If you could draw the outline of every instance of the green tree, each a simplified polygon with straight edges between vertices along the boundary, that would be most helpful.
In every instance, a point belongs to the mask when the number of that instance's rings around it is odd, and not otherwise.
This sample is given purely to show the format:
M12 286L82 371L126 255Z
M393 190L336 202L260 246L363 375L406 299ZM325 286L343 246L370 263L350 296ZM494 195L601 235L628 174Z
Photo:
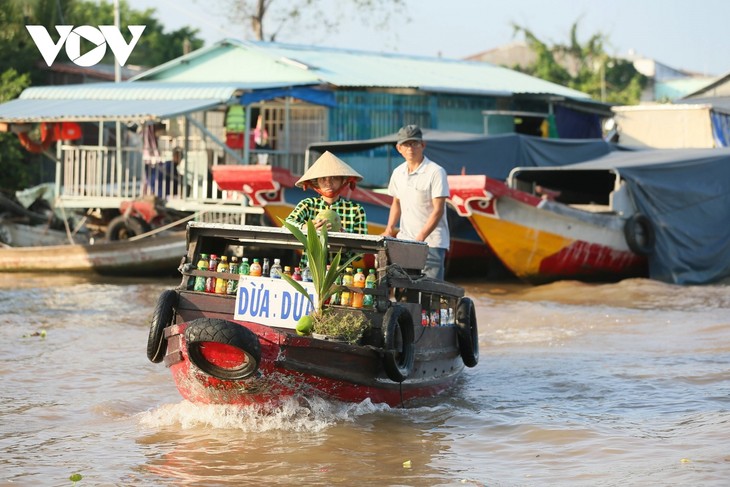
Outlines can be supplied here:
M588 94L595 99L615 104L635 104L639 102L642 90L648 79L638 72L630 61L609 56L604 49L609 39L600 32L593 35L583 44L578 40L578 21L571 26L569 43L548 45L527 28L514 24L512 26L516 35L522 33L528 45L537 56L535 63L526 67L512 67L525 73L581 91Z
M28 86L42 85L47 82L48 69L25 26L30 25L44 25L55 42L58 38L54 25L114 25L114 6L112 1L76 0L0 0L3 4L0 13L0 103L14 99ZM130 9L126 0L120 0L120 29L127 42L131 39L127 25L146 25L145 30L127 63L145 66L156 66L182 55L185 49L196 49L203 46L203 41L197 37L197 30L187 27L170 32L164 32L162 24L155 18L155 9L140 11ZM10 132L0 132L0 190L9 193L40 183L42 156L30 153L21 148L16 135ZM113 54L107 49L107 57L101 62L114 63ZM66 61L63 48L56 62Z
M380 29L386 28L395 17L407 22L406 0L344 0L340 2L330 2L326 10L319 0L245 0L222 0L233 21L243 25L247 25L256 40L275 41L280 34L293 33L299 37L316 32L335 32L339 27L339 20L343 15L356 16L365 24Z

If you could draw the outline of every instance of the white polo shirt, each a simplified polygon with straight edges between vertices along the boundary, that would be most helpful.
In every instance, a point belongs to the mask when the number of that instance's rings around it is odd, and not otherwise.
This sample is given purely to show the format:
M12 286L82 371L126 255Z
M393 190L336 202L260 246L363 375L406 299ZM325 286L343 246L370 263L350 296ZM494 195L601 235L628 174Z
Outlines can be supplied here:
M449 190L446 172L443 168L425 157L415 172L409 174L407 162L404 162L396 168L391 176L387 192L401 201L401 209L400 228L397 238L415 240L416 236L423 227L434 208L432 199L442 197L449 197ZM426 243L431 247L449 249L450 238L446 212L445 210L439 223L432 233L426 239Z

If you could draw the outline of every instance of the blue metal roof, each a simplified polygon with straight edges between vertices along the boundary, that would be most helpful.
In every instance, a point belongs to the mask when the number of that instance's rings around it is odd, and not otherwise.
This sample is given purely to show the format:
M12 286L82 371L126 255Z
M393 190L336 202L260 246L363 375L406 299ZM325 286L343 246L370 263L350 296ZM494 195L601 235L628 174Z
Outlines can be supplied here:
M432 92L503 96L515 94L548 94L583 100L591 99L587 94L512 70L483 62L396 54L380 53L343 49L262 42L255 42L226 39L206 48L198 50L138 75L135 80L193 81L212 78L227 82L240 82L263 81L294 84L319 83L343 87L406 88Z

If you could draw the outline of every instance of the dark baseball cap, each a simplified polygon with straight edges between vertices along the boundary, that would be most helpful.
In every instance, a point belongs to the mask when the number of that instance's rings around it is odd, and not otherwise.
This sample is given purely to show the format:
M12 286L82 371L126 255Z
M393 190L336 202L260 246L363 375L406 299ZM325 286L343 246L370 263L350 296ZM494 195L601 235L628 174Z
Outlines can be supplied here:
M418 125L411 124L403 127L398 131L397 138L397 144L401 144L408 141L423 141L422 132Z

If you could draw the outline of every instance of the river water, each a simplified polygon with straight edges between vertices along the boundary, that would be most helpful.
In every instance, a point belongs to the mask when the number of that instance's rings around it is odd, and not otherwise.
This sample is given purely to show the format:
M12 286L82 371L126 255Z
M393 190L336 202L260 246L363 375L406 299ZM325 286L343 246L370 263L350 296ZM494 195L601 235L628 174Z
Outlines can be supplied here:
M452 486L639 485L724 486L730 483L730 286L679 287L640 279L611 284L556 283L537 287L511 282L460 282L477 304L481 357L477 367L466 370L456 387L444 395L399 409L367 403L345 404L312 399L288 403L273 411L194 405L181 400L167 368L146 360L147 324L159 293L178 281L4 274L0 282L0 485L59 486L302 485Z

